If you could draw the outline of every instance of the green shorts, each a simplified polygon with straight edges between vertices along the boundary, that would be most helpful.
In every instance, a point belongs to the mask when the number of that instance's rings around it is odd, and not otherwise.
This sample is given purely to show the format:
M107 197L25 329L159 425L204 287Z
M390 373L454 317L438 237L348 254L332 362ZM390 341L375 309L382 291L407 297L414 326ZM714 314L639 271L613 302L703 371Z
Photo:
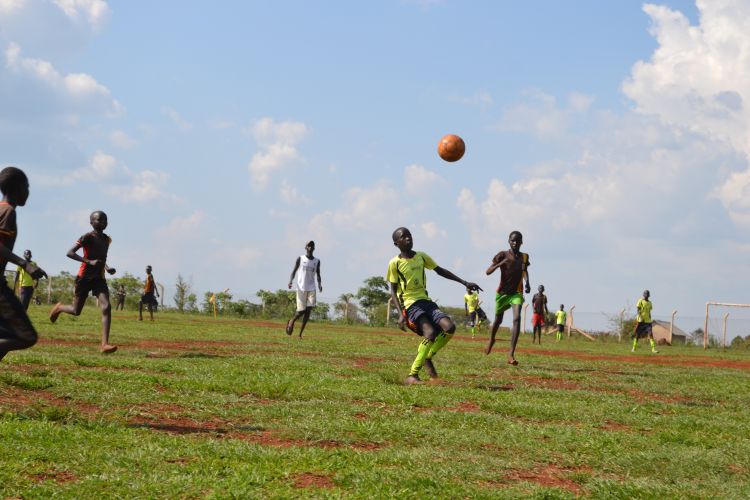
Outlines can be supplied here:
M510 309L512 305L519 305L523 304L524 300L523 295L519 293L511 294L501 294L497 293L496 296L496 306L495 313L498 314Z

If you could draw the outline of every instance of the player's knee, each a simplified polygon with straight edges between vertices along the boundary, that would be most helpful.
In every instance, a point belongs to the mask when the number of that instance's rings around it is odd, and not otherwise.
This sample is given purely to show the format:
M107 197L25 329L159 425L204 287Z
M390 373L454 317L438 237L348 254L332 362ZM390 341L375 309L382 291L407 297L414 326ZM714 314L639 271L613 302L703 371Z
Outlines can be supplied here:
M454 334L456 330L456 326L454 322L452 320L448 326L447 324L447 328L444 329L445 333L450 334Z
M111 304L107 303L103 304L102 303L101 309L102 313L107 314L111 313Z
M424 338L431 342L432 342L436 339L437 335L437 330L430 324L424 324L422 327L422 331Z

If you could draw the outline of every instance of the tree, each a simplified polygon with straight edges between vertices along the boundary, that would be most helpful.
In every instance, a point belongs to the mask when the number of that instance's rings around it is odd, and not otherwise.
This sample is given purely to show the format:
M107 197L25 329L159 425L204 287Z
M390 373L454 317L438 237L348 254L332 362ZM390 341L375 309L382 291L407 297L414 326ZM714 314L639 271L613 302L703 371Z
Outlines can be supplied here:
M351 293L345 293L340 296L338 300L334 305L334 310L345 323L357 322L358 317L358 309L357 304L353 302L355 295Z
M262 300L262 316L266 318L288 319L296 311L296 293L293 291L280 289L275 292L261 289L255 294Z
M378 276L374 276L364 280L364 286L358 289L356 296L360 304L365 310L368 320L372 324L385 324L386 312L386 304L390 296L389 285L383 277Z
M121 285L124 287L126 295L126 306L129 308L135 308L140 299L143 288L143 283L140 279L129 273L127 273L117 278L109 279L108 283L111 292Z
M189 297L192 292L192 284L184 280L180 274L178 274L177 279L175 286L176 290L175 292L174 299L176 307L179 312L185 312L186 306L188 302Z

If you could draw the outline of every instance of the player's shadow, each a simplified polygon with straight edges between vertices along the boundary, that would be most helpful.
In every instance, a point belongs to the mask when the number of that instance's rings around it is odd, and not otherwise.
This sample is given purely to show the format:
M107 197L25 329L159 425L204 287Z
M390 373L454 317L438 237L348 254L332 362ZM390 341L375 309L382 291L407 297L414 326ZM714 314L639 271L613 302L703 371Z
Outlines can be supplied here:
M155 423L133 423L126 426L132 428L144 428L156 431L187 435L188 434L215 434L224 435L233 432L261 432L266 429L261 426L247 425L228 428L222 427L203 427L195 425L167 424Z

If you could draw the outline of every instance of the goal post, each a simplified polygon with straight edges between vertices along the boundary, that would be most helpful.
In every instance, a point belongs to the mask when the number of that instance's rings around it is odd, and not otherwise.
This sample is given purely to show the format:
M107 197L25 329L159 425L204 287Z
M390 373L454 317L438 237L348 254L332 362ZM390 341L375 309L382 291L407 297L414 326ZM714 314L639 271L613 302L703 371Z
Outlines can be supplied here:
M742 304L718 302L708 301L710 302L706 302L706 306L704 326L704 340L703 345L704 349L708 349L709 339L709 323L710 307L726 307L733 308L750 309L750 304ZM722 345L726 348L726 323L729 313L723 314L723 330L722 332L723 336Z

